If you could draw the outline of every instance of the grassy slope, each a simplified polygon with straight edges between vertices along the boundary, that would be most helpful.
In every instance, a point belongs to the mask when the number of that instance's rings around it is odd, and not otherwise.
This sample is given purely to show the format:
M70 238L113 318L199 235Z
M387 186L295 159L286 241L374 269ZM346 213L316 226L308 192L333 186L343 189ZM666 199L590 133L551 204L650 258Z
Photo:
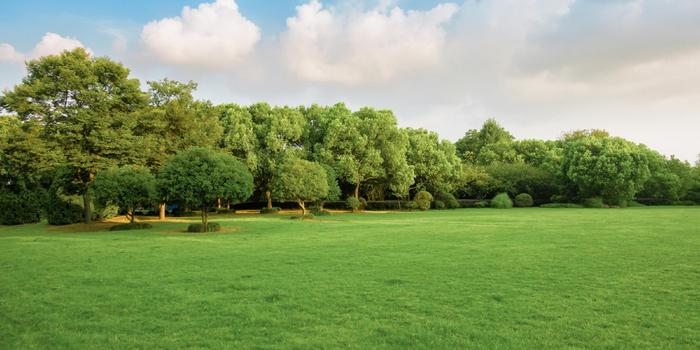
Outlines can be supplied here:
M329 348L408 348L696 348L700 347L700 208L642 208L621 210L552 209L464 210L417 213L338 215L316 222L297 222L274 217L246 216L214 220L238 230L229 234L191 235L176 232L185 228L184 223L160 223L150 231L114 233L110 232L62 233L42 225L0 228L0 348Z

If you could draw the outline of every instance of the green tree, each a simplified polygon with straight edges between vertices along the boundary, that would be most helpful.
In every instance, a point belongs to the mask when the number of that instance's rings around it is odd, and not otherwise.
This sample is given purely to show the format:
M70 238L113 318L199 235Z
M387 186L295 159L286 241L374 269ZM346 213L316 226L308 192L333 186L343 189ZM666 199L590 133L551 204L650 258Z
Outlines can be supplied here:
M37 120L43 127L43 137L57 147L65 157L65 162L76 170L74 177L80 183L79 194L83 196L84 208L84 221L89 223L91 216L90 210L91 199L89 190L95 175L99 170L122 164L137 163L143 155L135 150L138 141L133 132L136 124L136 112L144 106L147 97L140 89L138 80L129 78L129 70L118 63L102 57L95 58L83 49L79 48L56 55L44 57L27 62L27 75L20 84L5 92L0 103L1 107L18 115L23 120Z
M426 190L431 193L446 192L452 192L460 177L462 172L462 167L460 159L456 154L456 150L453 144L445 140L440 141L437 133L428 131L424 129L414 129L408 128L406 130L409 140L409 145L406 156L408 164L413 167L415 175L414 185L415 191Z
M517 162L519 158L513 143L514 137L506 130L494 119L488 119L482 126L480 130L472 129L467 131L463 137L455 143L458 155L465 161L469 163L481 165L487 165L496 162Z
M300 159L291 158L287 160L277 168L275 174L270 183L270 187L276 199L287 201L295 201L301 208L302 214L306 214L305 201L314 201L322 199L328 195L329 189L327 174L324 169L320 164Z
M18 191L38 185L41 177L52 170L56 165L62 162L62 155L56 149L52 143L48 142L42 138L42 126L35 120L22 121L18 118L13 116L1 116L0 121L0 187L7 190Z
M102 171L96 175L93 186L96 202L104 206L111 204L116 205L126 210L131 223L135 220L134 210L141 206L149 206L157 201L156 183L155 178L148 169L140 167L128 166L113 168Z
M601 197L609 204L617 204L624 205L642 188L650 174L647 148L616 137L601 138L597 137L582 137L566 142L564 151L563 172L564 176L576 187L579 198Z
M167 201L174 202L187 206L201 208L201 215L203 227L208 227L208 210L219 198L234 203L248 199L252 193L253 185L253 178L246 166L233 156L205 148L190 148L179 152L165 162L157 175L158 187L162 197Z

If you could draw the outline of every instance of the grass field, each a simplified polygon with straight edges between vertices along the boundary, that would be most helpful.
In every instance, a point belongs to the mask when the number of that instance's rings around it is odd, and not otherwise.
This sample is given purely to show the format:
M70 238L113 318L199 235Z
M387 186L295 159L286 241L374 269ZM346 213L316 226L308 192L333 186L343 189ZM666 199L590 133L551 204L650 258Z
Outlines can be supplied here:
M700 208L632 208L628 209L470 209L406 213L339 215L303 222L289 220L282 216L238 215L212 218L223 225L226 232L215 234L185 234L186 222L157 223L148 231L107 232L102 225L59 227L40 225L0 227L0 349L123 348L305 348L542 349L580 348L603 349L700 349Z

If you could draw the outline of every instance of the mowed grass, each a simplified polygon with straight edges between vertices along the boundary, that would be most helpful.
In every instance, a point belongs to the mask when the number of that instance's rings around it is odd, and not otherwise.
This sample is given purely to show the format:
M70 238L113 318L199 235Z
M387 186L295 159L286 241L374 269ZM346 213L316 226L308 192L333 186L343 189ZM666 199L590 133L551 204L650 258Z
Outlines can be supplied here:
M120 232L64 232L81 227L59 228L40 225L0 228L0 349L123 348L304 348L538 349L696 349L700 347L700 208L536 209L504 210L481 209L379 214L342 214L304 222L288 220L285 216L235 215L215 218L228 232L216 234L185 234L186 222L155 223L152 230Z

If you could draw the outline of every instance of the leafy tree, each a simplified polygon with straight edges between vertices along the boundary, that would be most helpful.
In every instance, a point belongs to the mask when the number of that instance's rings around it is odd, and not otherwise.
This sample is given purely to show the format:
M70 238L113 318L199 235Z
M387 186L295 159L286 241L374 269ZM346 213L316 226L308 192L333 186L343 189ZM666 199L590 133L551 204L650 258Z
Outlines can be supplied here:
M341 178L354 186L354 196L359 199L360 185L370 182L386 186L393 192L403 192L412 184L414 175L413 170L406 161L406 153L408 145L408 136L397 127L396 119L391 111L379 111L369 108L364 108L357 112L353 113L343 107L335 110L337 117L331 121L318 152L320 160L327 164L331 164Z
M152 204L157 200L156 183L155 178L147 169L138 167L126 166L125 167L113 168L98 173L94 181L93 187L96 201L104 206L113 204L125 209L130 219L132 224L135 218L134 211L138 206L148 206Z
M506 192L512 196L522 193L528 193L540 200L546 200L560 191L559 182L557 176L542 169L526 163L494 163L484 168L490 177L490 186L491 194L502 192Z
M341 195L341 189L340 189L335 171L332 167L324 164L321 164L326 174L326 178L328 185L328 191L326 195L319 198L317 202L318 202L318 209L323 211L324 202L328 200L331 201L338 200Z
M609 204L616 204L625 205L642 187L650 175L648 155L645 147L634 144L621 138L611 137L606 138L590 137L582 137L566 143L564 152L563 173L570 182L576 187L579 198L601 197Z
M179 151L192 147L199 147L214 148L221 138L222 130L217 117L218 109L214 108L209 102L196 101L193 96L198 84L192 82L184 83L168 79L148 82L149 88L149 107L142 110L137 133L142 137L141 150L147 158L145 163L153 172L157 172L164 161ZM165 202L160 202L159 207L161 221L165 217Z
M37 120L43 127L43 137L57 147L65 157L65 162L75 169L75 178L80 184L79 193L84 197L84 222L90 222L90 186L98 170L121 164L137 163L142 155L133 148L138 143L133 132L136 124L136 112L144 106L147 97L140 89L138 80L129 78L129 70L108 58L92 58L85 49L78 48L58 55L44 57L27 62L27 75L20 84L5 92L0 107L17 114L23 120Z
M456 194L461 198L485 199L490 197L495 191L494 179L489 174L484 166L475 165L467 163L463 165L462 172L459 182L456 188Z
M0 188L10 191L16 192L37 186L42 176L52 170L61 160L61 154L57 152L54 146L41 137L42 127L35 119L23 122L18 118L13 116L0 117Z
M158 186L162 197L168 200L192 207L199 207L202 211L202 223L204 228L208 228L208 211L217 199L222 199L235 203L249 198L252 193L253 185L252 176L244 164L230 155L218 152L205 148L191 148L179 152L165 162L157 176Z
M428 131L424 129L414 129L408 128L406 130L409 140L409 145L406 156L408 164L413 167L415 175L414 188L419 191L426 190L433 193L444 192L451 192L458 181L462 171L462 167L460 159L456 156L456 150L453 144L445 140L440 141L437 133Z
M285 201L295 201L300 207L304 215L306 214L305 201L315 201L324 198L328 195L329 188L327 174L322 166L316 163L305 160L292 158L287 160L276 169L275 176L271 179L270 187L276 198Z
M252 115L248 108L232 104L218 105L219 113L219 121L223 129L223 131L219 146L223 150L233 155L245 163L252 172L256 170L259 162L257 152L259 146Z
M479 130L472 129L467 131L463 137L455 143L458 155L465 161L472 164L487 165L496 162L515 162L519 160L517 152L515 150L513 142L514 138L512 135L493 119L488 119Z

